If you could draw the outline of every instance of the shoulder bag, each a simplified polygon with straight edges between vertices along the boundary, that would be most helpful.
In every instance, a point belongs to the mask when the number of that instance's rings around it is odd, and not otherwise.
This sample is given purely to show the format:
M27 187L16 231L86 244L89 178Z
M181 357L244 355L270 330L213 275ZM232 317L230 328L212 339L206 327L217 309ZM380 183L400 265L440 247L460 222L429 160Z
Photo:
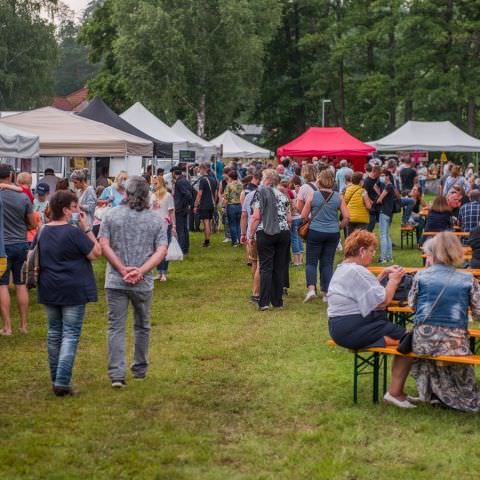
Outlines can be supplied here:
M44 225L42 225L37 235L36 241L34 242L34 246L27 253L27 257L22 268L22 282L24 282L28 289L37 288L40 271L40 259L39 244L40 238L44 228Z
M331 192L327 199L317 208L317 210L314 215L312 215L310 219L305 219L302 223L298 228L298 233L301 238L305 240L307 239L309 228L311 223L318 215L323 208L329 201L333 195L333 192Z
M397 351L403 354L407 354L412 352L413 348L413 340L414 328L410 331L405 333L401 339L400 343L397 348ZM448 286L453 275L453 272L449 277L447 281L438 295L428 313L425 317L423 323L428 319L429 319L432 313L436 307L440 299L443 295L445 291Z

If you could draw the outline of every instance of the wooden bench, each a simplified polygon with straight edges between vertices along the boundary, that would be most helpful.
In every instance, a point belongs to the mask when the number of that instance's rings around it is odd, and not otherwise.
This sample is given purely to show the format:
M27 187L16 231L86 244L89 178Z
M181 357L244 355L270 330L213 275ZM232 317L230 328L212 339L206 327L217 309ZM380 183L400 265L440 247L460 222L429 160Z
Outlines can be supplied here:
M448 233L451 233L456 236L460 238L465 238L470 236L470 232L455 231L451 231ZM431 237L435 236L439 233L442 233L440 232L423 232L423 236Z
M416 230L416 228L412 225L404 225L400 227L401 236L400 240L401 245L401 249L403 249L404 240L405 240L406 248L409 248L409 244L410 242L411 248L414 248L415 243L414 242L414 237Z
M452 356L422 356L411 353L405 355L398 352L396 347L372 347L367 349L357 350L350 350L354 355L354 367L353 400L356 404L358 400L358 380L360 375L372 375L372 398L374 403L378 403L379 399L380 373L382 372L382 377L383 393L385 394L387 390L388 367L387 362L388 356L400 356L417 359L435 361L442 365L447 364L457 364L480 365L480 355ZM327 345L331 347L335 347L339 346L332 340L328 340Z

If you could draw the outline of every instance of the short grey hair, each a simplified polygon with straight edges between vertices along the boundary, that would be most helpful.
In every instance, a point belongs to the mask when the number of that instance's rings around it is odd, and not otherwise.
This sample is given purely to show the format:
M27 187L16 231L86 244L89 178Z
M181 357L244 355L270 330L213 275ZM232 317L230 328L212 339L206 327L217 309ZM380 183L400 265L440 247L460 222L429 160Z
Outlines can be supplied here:
M129 207L130 209L135 210L139 212L149 208L150 201L149 200L150 190L149 185L145 178L140 176L131 176L127 182L126 193L126 198L125 202Z
M342 159L339 163L339 166L342 167L347 167L348 165L348 161L346 159Z
M85 181L87 180L87 176L84 169L77 169L72 172L70 178L71 181Z

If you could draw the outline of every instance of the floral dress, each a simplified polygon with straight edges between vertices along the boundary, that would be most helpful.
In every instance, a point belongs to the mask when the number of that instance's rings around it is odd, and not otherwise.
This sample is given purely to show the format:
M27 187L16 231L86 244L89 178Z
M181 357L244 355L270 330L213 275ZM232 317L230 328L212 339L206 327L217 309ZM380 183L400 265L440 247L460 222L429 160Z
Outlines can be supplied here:
M451 408L467 412L480 412L480 389L477 384L473 365L451 364L443 364L430 360L418 360L413 363L411 373L416 381L419 397L426 402L439 403ZM413 352L419 355L440 356L462 356L471 354L468 332L462 328L451 328L435 325L421 324L415 326L413 338ZM480 318L480 288L477 280L473 278L470 294L470 307L474 318ZM415 307L417 302L419 282L416 276L413 282L408 299L410 306Z

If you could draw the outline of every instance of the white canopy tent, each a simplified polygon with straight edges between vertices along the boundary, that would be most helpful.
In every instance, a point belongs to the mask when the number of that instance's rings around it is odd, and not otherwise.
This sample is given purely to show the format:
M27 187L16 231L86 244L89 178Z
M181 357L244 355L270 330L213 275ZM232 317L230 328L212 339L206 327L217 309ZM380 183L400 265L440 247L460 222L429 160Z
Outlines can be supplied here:
M29 133L4 125L0 124L0 157L23 158L33 158L38 156L40 147L39 144L39 139L38 135Z
M173 160L177 162L180 158L180 151L185 150L192 150L197 153L202 150L201 145L195 142L188 141L187 139L177 133L148 110L139 102L137 102L119 116L143 132L161 141L173 144Z
M480 141L464 132L449 121L439 122L429 122L409 121L394 132L379 140L367 143L373 146L380 151L434 151L457 152L480 152Z
M152 142L129 134L104 124L84 118L50 107L46 107L10 116L0 119L0 126L8 126L26 131L38 136L40 140L40 156L56 156L111 157L142 156L152 156L153 146Z
M223 133L210 141L219 148L223 145L223 158L268 158L272 155L270 151L247 141L229 130L227 130Z
M217 155L218 149L214 144L204 139L197 135L188 128L181 120L177 120L171 127L174 132L186 139L190 142L198 144L202 147L202 151L199 156L198 160L203 161L209 161L212 155Z

